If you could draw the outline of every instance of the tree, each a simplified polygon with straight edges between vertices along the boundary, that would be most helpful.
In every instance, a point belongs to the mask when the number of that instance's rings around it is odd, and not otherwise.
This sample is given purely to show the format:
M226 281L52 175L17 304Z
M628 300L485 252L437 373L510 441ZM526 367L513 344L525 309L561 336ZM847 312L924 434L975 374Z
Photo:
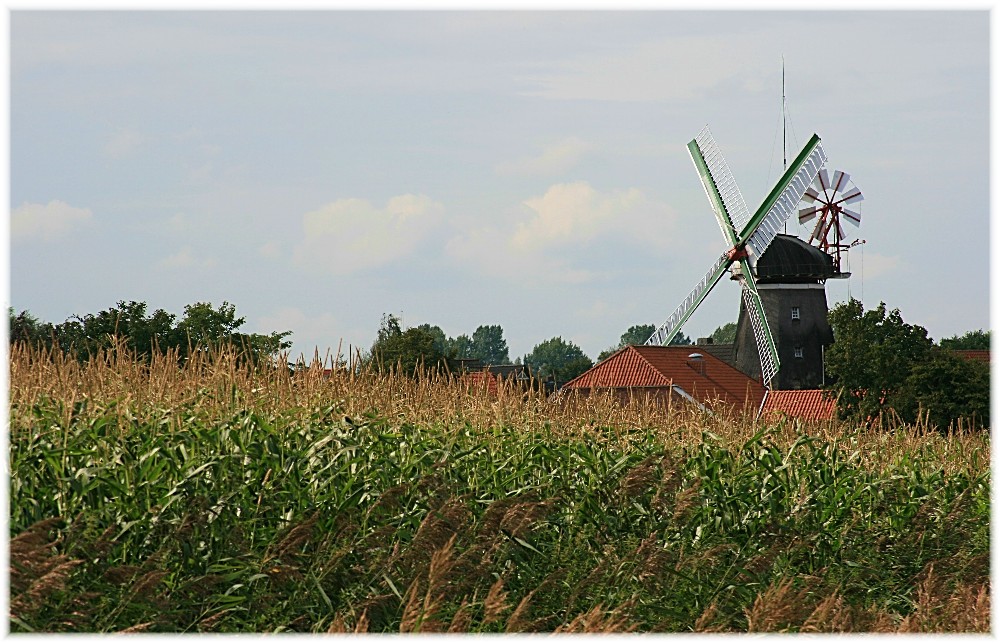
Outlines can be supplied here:
M529 364L534 375L542 379L550 377L558 384L567 382L591 368L594 364L583 352L581 348L572 342L565 341L560 337L554 337L535 346L531 353L525 356L525 363Z
M985 331L981 330L969 331L961 336L956 335L949 338L942 339L939 344L942 348L946 348L954 350L989 350L991 331Z
M900 400L907 380L915 366L928 359L932 344L924 327L905 324L897 308L888 313L883 301L876 309L865 312L860 301L852 298L831 310L828 316L834 335L834 342L826 352L826 371L833 379L832 387L840 392L838 409L842 417L862 419L875 416L888 408L905 409L910 408ZM904 416L904 420L911 421L916 418Z
M236 317L235 306L224 301L217 311L210 303L199 302L185 307L185 317L175 325L176 316L159 308L148 316L146 302L119 301L115 307L94 314L74 315L59 325L41 324L25 312L12 318L11 342L18 341L35 333L35 341L44 333L48 338L45 344L69 352L82 361L102 350L123 346L141 359L147 359L155 353L162 354L171 349L176 349L181 359L186 359L191 348L205 349L229 344L241 352L239 357L255 361L271 358L292 345L286 339L292 331L274 332L266 335L241 333L237 331L245 322L243 317Z
M506 341L503 336L503 328L499 325L480 325L472 335L472 353L474 357L489 365L509 364L510 360Z
M446 354L450 357L456 359L475 359L474 354L474 347L473 340L467 335L463 334L448 340Z
M25 310L15 315L14 307L9 307L9 335L10 343L24 342L36 347L51 347L52 341L53 327L51 323L42 322Z
M622 348L628 345L643 345L653 334L657 330L654 324L641 324L632 326L621 335L618 348Z
M389 371L396 371L404 375L419 376L423 369L434 369L446 364L446 355L437 348L435 334L429 330L417 326L403 330L397 317L391 314L383 315L381 326L371 350L371 359L378 368Z
M895 401L895 407L902 417L915 419L926 416L930 423L944 430L962 417L973 427L989 427L990 407L990 374L989 364L983 361L966 359L947 349L933 346L926 360L914 365Z
M737 324L734 322L730 322L716 328L710 336L715 344L730 344L735 343L736 339Z
M434 338L434 344L436 349L443 354L447 354L449 345L449 341L444 332L439 326L424 323L415 327L430 333Z

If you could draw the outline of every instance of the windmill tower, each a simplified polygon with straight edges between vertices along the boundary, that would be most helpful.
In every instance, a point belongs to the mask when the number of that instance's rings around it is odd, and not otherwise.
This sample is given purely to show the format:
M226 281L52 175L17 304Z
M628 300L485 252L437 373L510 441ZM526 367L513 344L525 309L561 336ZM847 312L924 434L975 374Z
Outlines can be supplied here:
M860 202L864 197L845 172L835 171L832 179L825 169L821 169L810 187L803 194L802 201L810 206L799 210L799 222L805 224L817 219L807 242L795 236L778 235L757 263L757 287L782 367L772 384L775 389L788 390L818 388L824 384L824 352L834 339L827 318L826 279L849 278L844 260L849 249L841 216L856 227L860 225L860 213L847 209L846 205ZM758 345L752 336L752 312L743 304L740 311L733 353L734 365L749 376L758 379L762 377Z
M729 271L742 287L742 306L747 312L746 334L753 333L762 384L769 387L779 370L781 359L771 331L768 315L757 285L757 271L760 262L786 221L822 168L827 158L818 136L814 134L782 175L756 211L751 216L725 161L707 127L687 145L728 248L714 263L708 272L664 323L660 325L645 344L667 345L724 275Z

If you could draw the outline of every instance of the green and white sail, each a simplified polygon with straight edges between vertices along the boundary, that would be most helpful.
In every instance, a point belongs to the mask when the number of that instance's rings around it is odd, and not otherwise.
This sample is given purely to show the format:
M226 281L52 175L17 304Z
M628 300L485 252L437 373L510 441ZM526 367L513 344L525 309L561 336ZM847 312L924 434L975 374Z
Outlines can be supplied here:
M785 171L752 216L715 141L706 126L688 145L689 152L726 242L731 248L723 253L698 284L645 343L664 346L670 342L726 272L737 262L741 268L733 273L742 286L744 300L749 313L761 360L763 385L768 386L780 367L777 350L767 323L766 316L754 279L756 264L783 226L827 160L819 138L814 134Z

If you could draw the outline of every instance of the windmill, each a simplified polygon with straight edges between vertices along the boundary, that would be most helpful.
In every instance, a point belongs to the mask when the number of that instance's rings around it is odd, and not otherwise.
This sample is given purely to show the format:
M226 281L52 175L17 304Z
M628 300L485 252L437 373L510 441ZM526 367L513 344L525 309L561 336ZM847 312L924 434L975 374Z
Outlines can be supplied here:
M728 248L714 263L707 273L675 310L647 341L646 345L667 345L727 271L740 283L745 306L748 311L760 358L762 383L767 387L779 370L778 352L771 334L763 305L755 281L756 265L823 167L827 159L818 136L814 134L787 168L752 216L707 125L687 146L718 222Z
M842 218L856 227L860 226L861 214L845 207L850 204L860 203L864 198L860 190L852 182L849 174L836 170L831 177L825 169L821 169L811 186L803 193L803 201L816 205L801 209L798 214L799 224L805 224L816 218L817 220L808 241L834 257L834 266L840 276L847 277L851 273L843 273L841 264L842 254L855 244L845 244L846 233L842 224Z

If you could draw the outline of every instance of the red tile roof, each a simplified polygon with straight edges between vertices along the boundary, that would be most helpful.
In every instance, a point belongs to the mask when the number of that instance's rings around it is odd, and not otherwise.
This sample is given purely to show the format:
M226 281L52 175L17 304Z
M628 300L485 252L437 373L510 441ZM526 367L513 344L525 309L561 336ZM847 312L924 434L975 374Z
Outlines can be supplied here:
M983 361L989 363L990 361L990 350L973 350L969 349L967 350L954 350L957 354L968 359Z
M497 378L492 374L487 371L473 371L462 374L462 381L468 383L469 388L474 388L478 390L482 389L490 393L494 394L498 393L498 385Z
M719 399L735 406L758 408L763 396L763 386L732 366L706 352L700 352L696 346L628 346L564 385L564 388L590 389L595 388L662 388L677 387L702 404ZM699 353L700 358L690 358L692 353Z
M818 389L810 390L774 390L769 393L762 410L762 416L771 413L782 413L790 417L795 417L808 420L826 420L835 418L836 399L825 396L826 391Z

